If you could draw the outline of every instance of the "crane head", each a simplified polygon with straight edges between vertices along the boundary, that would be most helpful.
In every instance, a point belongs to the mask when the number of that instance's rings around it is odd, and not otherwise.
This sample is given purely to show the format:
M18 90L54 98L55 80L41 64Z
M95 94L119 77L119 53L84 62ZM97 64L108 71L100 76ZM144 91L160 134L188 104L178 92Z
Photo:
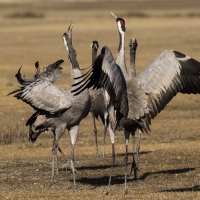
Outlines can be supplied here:
M92 42L91 47L93 49L98 50L99 46L98 41L97 42L96 40Z
M117 17L114 13L111 12L111 15L116 19L116 23L118 27L119 31L125 32L126 31L125 24L125 20L122 18Z
M138 46L137 40L135 38L131 38L129 43L129 47L134 50L136 50Z
M72 31L73 25L72 21L71 21L68 28L68 31L63 34L62 38L64 42L65 46L68 52L68 47L67 42L71 41L69 40L72 39Z

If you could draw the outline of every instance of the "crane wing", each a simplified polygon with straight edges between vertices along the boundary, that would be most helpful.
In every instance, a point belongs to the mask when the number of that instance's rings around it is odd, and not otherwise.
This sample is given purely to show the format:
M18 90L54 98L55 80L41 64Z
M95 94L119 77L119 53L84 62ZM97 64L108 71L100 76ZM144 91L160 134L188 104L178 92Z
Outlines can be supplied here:
M69 97L71 94L69 91L67 94L67 91L63 89L59 88L55 86L51 83L45 80L37 80L32 83L26 86L22 86L21 88L10 93L8 95L16 93L14 96L18 99L20 99L25 102L31 106L36 110L42 110L46 111L50 113L56 113L69 109L72 105Z
M104 88L108 93L114 105L115 110L121 114L121 115L126 117L128 114L128 103L126 91L126 82L122 72L120 68L115 62L111 52L108 47L106 47L106 46L102 48L101 52L95 61L93 66L91 70L90 70L84 75L78 78L83 78L83 80L77 83L72 85L74 88L76 85L76 89L73 89L72 92L76 95L80 93L87 88L93 87L93 89L97 88ZM81 85L79 84L84 83Z
M19 70L18 69L18 73L14 76L16 77L19 84L22 85L28 85L34 81L33 77L32 79L28 78L23 78L21 74L21 71L22 65Z
M136 77L137 82L143 90L148 96L148 101L149 107L151 111L151 116L152 120L161 110L163 110L166 105L178 92L190 94L192 93L195 94L200 93L200 63L192 58L179 52L171 50L166 50L162 52L148 68Z
M54 63L51 64L46 67L45 66L45 71L44 71L41 73L40 74L39 64L37 61L35 64L36 70L36 74L32 77L34 78L23 78L21 74L21 66L20 68L15 76L16 77L19 84L22 85L28 85L38 79L44 79L50 82L50 83L54 83L55 82L61 77L62 73L62 67L59 65L61 64L65 61L63 60L59 60Z

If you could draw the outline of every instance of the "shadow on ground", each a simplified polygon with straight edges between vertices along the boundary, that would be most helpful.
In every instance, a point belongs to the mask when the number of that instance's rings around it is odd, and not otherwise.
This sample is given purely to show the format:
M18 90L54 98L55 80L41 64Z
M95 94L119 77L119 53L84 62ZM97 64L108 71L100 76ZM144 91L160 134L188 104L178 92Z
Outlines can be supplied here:
M146 155L153 152L154 151L143 151L139 152L139 155ZM120 153L122 154L117 154L117 156L124 156L124 158L126 154L124 153ZM131 156L133 155L133 153L128 152L128 155ZM137 154L135 153L134 153L135 156Z
M142 175L139 179L140 180L144 180L149 176L155 174L177 174L184 173L195 170L195 168L182 168L184 169L179 169L167 170L163 170L155 172L149 172Z
M90 185L97 186L102 185L100 186L107 185L108 185L109 176L105 176L101 177L97 177L87 178L86 177L79 179L77 179L77 182ZM155 174L177 174L184 173L195 170L195 168L184 168L182 169L168 170L164 170L156 172L152 172L146 173L136 180L143 180L144 180L149 176ZM112 176L112 184L124 184L124 175ZM190 188L172 189L171 192L179 190L182 191L186 190L187 191L191 191L196 190L194 191L199 191L200 187L199 186L195 186L195 187ZM135 181L135 179L131 178L127 178L127 182L130 182ZM96 169L99 169L101 166L96 166ZM109 165L105 168L109 168L110 167ZM103 168L101 169L104 169L105 166L102 166ZM87 168L91 169L90 168L89 165ZM169 190L165 190L169 192L171 191Z
M191 187L185 188L179 188L175 189L165 190L159 191L162 192L195 192L193 191L198 192L200 191L200 185L196 185Z
M102 176L104 177L100 177L86 178L85 177L83 178L75 180L80 183L86 184L94 186L104 186L108 185L109 177L110 176ZM117 185L124 184L125 180L124 182L124 175L121 175L117 176L112 176L111 185L115 185L115 184ZM127 182L131 182L134 180L129 178L128 177Z

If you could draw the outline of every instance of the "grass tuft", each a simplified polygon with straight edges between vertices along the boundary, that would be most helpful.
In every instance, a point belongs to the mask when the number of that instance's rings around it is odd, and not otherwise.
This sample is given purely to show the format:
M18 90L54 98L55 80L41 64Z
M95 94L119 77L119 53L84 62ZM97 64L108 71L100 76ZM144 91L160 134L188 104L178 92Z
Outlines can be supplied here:
M20 121L16 122L11 122L9 126L5 128L1 129L0 136L0 144L10 144L14 142L22 142L27 141L27 132L28 130L23 121Z

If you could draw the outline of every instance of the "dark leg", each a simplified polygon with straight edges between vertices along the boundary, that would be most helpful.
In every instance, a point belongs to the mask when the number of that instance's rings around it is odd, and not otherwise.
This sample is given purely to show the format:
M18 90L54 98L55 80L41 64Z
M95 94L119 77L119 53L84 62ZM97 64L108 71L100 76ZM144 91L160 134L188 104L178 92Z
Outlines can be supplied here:
M104 140L103 143L104 141L103 148L103 159L105 155L105 148L106 140L105 142L106 137L107 127L107 117L103 119L105 120L104 123L104 131L103 129L104 136ZM105 117L105 116L104 115L104 117Z
M132 161L131 172L130 172L131 174L133 170L134 172L134 180L137 180L137 172L139 171L138 164L138 158L139 150L139 146L138 145L141 143L139 142L140 140L138 137L138 142L137 146L136 151L136 160L135 162L134 153L134 137L135 133L132 133L132 137L133 149L133 159Z
M67 165L68 163L70 166L70 168L68 169L72 170L71 166L71 159L70 161L60 148L58 145L58 149L59 151L67 161ZM78 172L74 167L75 172L77 173Z
M138 171L139 171L138 164L139 155L140 147L141 133L141 132L139 129L138 142L136 150L136 166ZM137 176L136 177L137 179Z
M97 135L97 131L96 124L95 117L92 113L92 115L94 126L94 132L95 136L96 150L96 157L100 156L99 155L98 150L98 144Z
M57 187L55 186L54 177L54 161L55 157L57 157L56 153L56 149L58 145L57 143L59 142L56 140L56 136L54 134L54 138L52 152L52 175L51 182L49 186L49 188L52 186Z
M58 149L61 154L67 161L67 163L70 163L70 161L67 157L63 152L59 146L58 145Z

